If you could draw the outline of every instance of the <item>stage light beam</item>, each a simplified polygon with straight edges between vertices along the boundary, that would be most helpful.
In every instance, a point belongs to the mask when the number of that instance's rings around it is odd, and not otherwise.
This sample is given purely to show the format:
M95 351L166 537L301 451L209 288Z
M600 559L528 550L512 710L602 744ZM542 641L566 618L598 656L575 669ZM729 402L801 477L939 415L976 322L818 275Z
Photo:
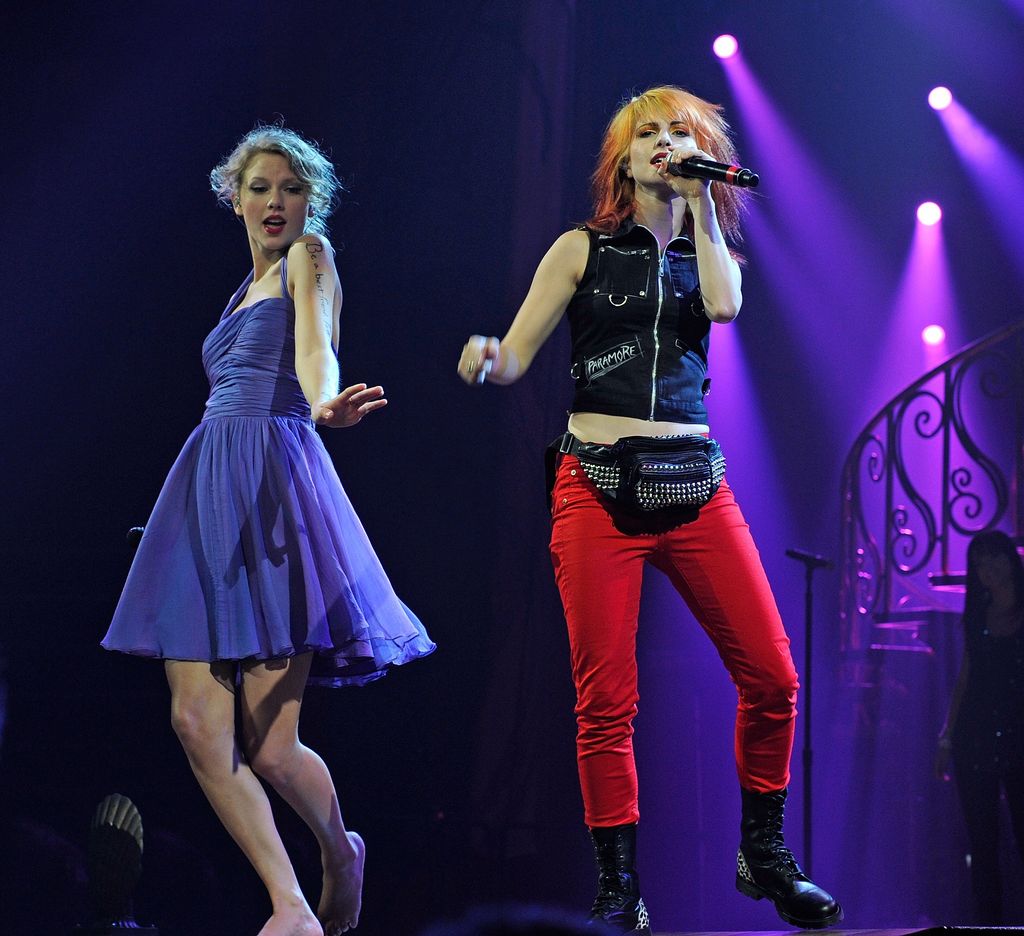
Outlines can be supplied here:
M942 214L940 206L936 202L929 201L921 204L917 210L917 218L920 223L926 226L932 226L936 224L941 220Z
M1024 167L1024 162L1012 147L1002 141L966 109L960 101L954 100L948 108L937 113L956 153L983 199L992 223L1003 240L1003 252L1015 274L1024 282Z
M794 340L801 342L808 366L816 372L816 382L837 395L837 403L846 396L837 377L836 359L821 355L820 348L834 343L836 322L831 315L820 315L822 309L834 310L837 321L855 317L857 306L877 308L886 300L877 275L864 276L864 272L883 269L886 261L877 250L876 241L851 212L846 195L839 188L834 177L826 172L768 94L741 54L720 62L730 85L739 114L750 165L770 166L772 190L787 196L752 200L747 231L751 245L755 245L757 269L765 272L771 290L778 295ZM864 333L842 347L852 366L874 347ZM846 284L856 281L867 291L854 298ZM806 220L813 217L823 222L809 225ZM769 179L767 167L762 178Z
M734 56L738 51L738 43L735 37L729 34L724 34L717 37L714 41L713 46L713 50L716 56L721 59L728 59Z
M928 103L934 110L939 111L945 110L951 105L953 98L951 91L946 86L937 86L931 90L928 96Z

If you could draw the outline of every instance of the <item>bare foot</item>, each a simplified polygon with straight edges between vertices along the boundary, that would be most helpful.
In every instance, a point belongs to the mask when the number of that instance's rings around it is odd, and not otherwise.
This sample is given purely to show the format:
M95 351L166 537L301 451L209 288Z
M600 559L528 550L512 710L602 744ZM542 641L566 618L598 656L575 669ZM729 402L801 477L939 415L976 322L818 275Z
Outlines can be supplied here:
M356 832L346 832L354 857L345 862L325 862L322 894L317 913L318 918L323 926L324 936L337 936L357 927L361 906L365 846L361 837Z
M288 906L277 909L259 932L258 936L324 936L325 933L307 905L302 907Z

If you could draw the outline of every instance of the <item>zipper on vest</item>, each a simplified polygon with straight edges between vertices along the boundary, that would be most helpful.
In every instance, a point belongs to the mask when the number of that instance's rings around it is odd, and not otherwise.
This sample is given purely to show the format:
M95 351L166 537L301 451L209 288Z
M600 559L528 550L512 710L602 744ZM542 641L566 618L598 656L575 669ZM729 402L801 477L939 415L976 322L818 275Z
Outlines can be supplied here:
M657 364L660 344L658 331L664 296L663 279L663 273L665 256L659 250L658 275L658 299L657 310L653 330L654 349L651 380L652 384L649 420L654 421L655 415L657 380Z

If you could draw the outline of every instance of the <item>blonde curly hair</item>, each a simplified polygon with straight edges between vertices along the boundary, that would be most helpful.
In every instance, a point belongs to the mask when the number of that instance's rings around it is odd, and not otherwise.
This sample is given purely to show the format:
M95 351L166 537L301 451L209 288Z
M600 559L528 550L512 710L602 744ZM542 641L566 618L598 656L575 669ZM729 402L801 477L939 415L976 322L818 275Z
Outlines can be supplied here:
M343 189L332 164L316 144L280 125L258 125L244 135L232 151L210 172L210 185L222 204L231 207L244 181L244 173L255 156L262 153L275 153L285 157L300 183L305 187L312 215L306 222L305 229L307 233L327 234L326 220L333 210L338 195Z

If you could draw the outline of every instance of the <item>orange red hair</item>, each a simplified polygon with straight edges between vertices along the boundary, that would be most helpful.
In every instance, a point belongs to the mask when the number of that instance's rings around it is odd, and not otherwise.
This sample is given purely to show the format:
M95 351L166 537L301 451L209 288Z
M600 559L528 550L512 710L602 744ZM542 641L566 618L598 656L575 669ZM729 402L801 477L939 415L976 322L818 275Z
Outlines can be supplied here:
M732 164L738 160L728 124L721 115L722 108L675 86L657 86L624 102L612 117L607 127L592 180L594 210L586 226L603 233L612 233L634 212L635 183L625 172L631 142L638 127L645 123L663 120L684 122L699 149L716 161ZM719 182L711 182L720 228L736 244L742 239L739 224L747 191ZM687 213L687 225L692 226L692 219Z

